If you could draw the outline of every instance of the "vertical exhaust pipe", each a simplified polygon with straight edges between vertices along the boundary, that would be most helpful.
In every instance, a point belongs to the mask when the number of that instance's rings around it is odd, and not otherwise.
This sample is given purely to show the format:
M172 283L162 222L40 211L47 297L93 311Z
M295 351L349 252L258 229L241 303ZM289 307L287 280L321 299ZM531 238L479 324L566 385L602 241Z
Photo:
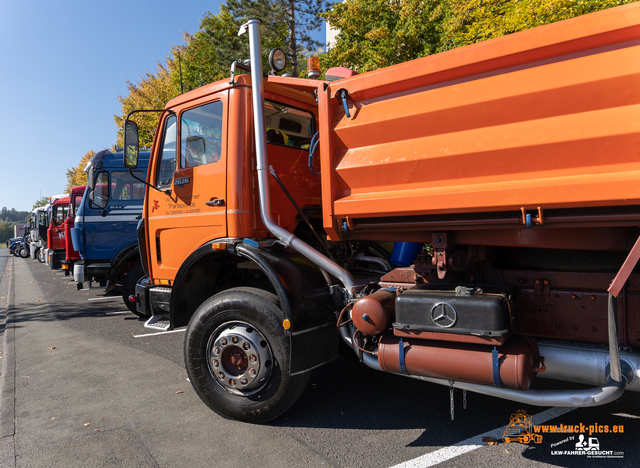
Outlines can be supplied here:
M264 90L261 52L260 19L251 19L242 26L238 35L241 35L248 31L250 46L252 90L252 97L256 151L260 211L262 220L265 226L272 234L286 245L292 248L329 273L340 280L345 287L348 294L352 295L352 289L355 283L353 277L342 267L275 223L270 212L271 203L268 179L269 175L269 168L266 139L266 132L264 116Z

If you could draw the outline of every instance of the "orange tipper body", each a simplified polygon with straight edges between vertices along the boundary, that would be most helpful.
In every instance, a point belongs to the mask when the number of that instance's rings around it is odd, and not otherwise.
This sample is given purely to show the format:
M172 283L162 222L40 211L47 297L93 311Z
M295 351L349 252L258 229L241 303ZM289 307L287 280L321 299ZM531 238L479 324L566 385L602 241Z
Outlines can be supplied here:
M128 299L149 328L163 330L185 326L185 362L190 381L205 404L223 416L259 424L281 416L300 396L312 370L336 358L341 343L370 368L537 406L589 407L613 402L627 390L640 391L640 273L633 270L640 254L640 3L635 3L363 74L325 81L263 75L258 19L251 19L240 29L249 35L251 65L233 63L230 78L197 89L171 100L160 117L147 176L149 181L139 233L139 247L145 270ZM588 385L584 390L529 391L538 376ZM134 167L138 127L129 120L125 124L127 159ZM274 69L283 53L272 51ZM236 76L237 68L253 74Z
M517 223L522 210L549 210L591 207L631 206L639 203L640 158L640 9L635 4L552 24L330 83L320 94L322 170L324 223L333 241L347 236L341 227L346 220L356 234L359 227L375 237L375 224L389 231L388 223L373 220L402 216L427 216L492 212L496 221L510 218ZM346 118L339 94L345 89L351 118Z

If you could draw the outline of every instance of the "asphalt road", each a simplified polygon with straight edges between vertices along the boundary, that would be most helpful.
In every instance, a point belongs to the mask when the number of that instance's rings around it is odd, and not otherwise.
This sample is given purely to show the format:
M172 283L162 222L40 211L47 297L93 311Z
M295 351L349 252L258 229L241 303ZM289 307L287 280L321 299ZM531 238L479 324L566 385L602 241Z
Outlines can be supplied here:
M187 381L183 366L183 331L158 335L143 327L143 322L128 312L120 296L105 296L101 289L76 291L69 278L36 261L15 258L7 263L8 250L0 248L0 271L4 271L0 288L0 306L4 313L12 264L15 273L20 269L20 278L14 278L16 288L22 283L42 296L45 308L20 311L25 328L15 328L16 341L24 340L28 320L50 320L52 344L58 332L86 343L98 352L102 349L132 356L131 363L102 364L103 379L117 379L124 364L128 375L152 373L158 386L171 385L172 395L158 391L158 397L151 400L140 398L140 420L131 420L140 427L156 418L159 426L165 424L164 398L175 398L176 379L183 382L179 390L195 416L174 421L177 432L161 431L171 442L143 440L152 459L151 466L177 466L175 459L162 451L176 451L175 442L181 433L199 434L199 428L207 426L208 445L194 436L180 441L181 454L193 454L181 466L204 466L203 459L217 465L216 458L234 461L234 446L238 452L238 465L254 466L290 466L380 467L403 466L499 466L510 467L549 466L637 466L640 462L640 394L628 392L611 405L591 409L561 410L528 406L471 393L467 393L467 408L463 410L462 391L455 391L455 420L450 419L449 388L406 378L375 372L356 362L340 359L314 371L309 386L297 404L281 418L263 427L223 420L201 403ZM601 451L622 452L622 458L588 458L584 455L567 455L554 452L573 449L580 434L544 434L542 442L486 444L481 437L488 434L499 440L512 414L519 410L538 416L540 424L569 425L622 425L625 433L583 433L586 439L596 437ZM37 459L26 457L40 444L21 438L21 431L30 432L28 424L21 425L20 411L16 411L15 466L39 466ZM74 378L83 372L82 366L97 371L88 351L79 366L73 366ZM535 383L537 388L580 388L575 385L540 380ZM20 397L20 347L16 348L16 399ZM87 388L93 397L100 398L100 388ZM130 405L136 406L135 395L127 395ZM0 320L0 334L5 332ZM57 439L52 435L50 445Z

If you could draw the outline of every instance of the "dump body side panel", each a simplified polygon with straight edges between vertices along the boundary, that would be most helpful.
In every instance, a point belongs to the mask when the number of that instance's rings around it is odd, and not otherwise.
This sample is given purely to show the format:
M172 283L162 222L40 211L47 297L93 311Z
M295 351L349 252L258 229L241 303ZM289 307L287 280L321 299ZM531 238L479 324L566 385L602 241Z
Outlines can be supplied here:
M518 224L521 209L565 209L591 207L628 206L640 203L637 181L640 175L640 7L631 5L519 33L335 82L319 91L323 185L324 224L332 239L346 238L341 226L365 218L479 213L508 213ZM351 118L346 117L339 94L346 89Z

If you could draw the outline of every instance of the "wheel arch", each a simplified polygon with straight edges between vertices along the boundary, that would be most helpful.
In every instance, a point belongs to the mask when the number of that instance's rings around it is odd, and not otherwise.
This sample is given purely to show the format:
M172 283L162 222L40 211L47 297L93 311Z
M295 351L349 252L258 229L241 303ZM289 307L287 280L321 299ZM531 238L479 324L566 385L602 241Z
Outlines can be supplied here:
M337 357L338 339L336 324L335 304L325 278L319 268L294 250L277 244L263 248L256 248L247 244L237 244L233 250L212 250L212 241L195 250L182 264L173 282L170 303L170 318L172 327L185 326L200 305L208 298L227 289L242 286L254 287L272 292L277 296L280 304L281 322L289 321L287 332L290 337L293 352L291 366L292 372L303 372Z
M129 246L123 249L116 255L109 271L109 276L106 290L109 291L114 288L118 280L121 271L126 264L134 260L140 263L140 254L137 243Z

